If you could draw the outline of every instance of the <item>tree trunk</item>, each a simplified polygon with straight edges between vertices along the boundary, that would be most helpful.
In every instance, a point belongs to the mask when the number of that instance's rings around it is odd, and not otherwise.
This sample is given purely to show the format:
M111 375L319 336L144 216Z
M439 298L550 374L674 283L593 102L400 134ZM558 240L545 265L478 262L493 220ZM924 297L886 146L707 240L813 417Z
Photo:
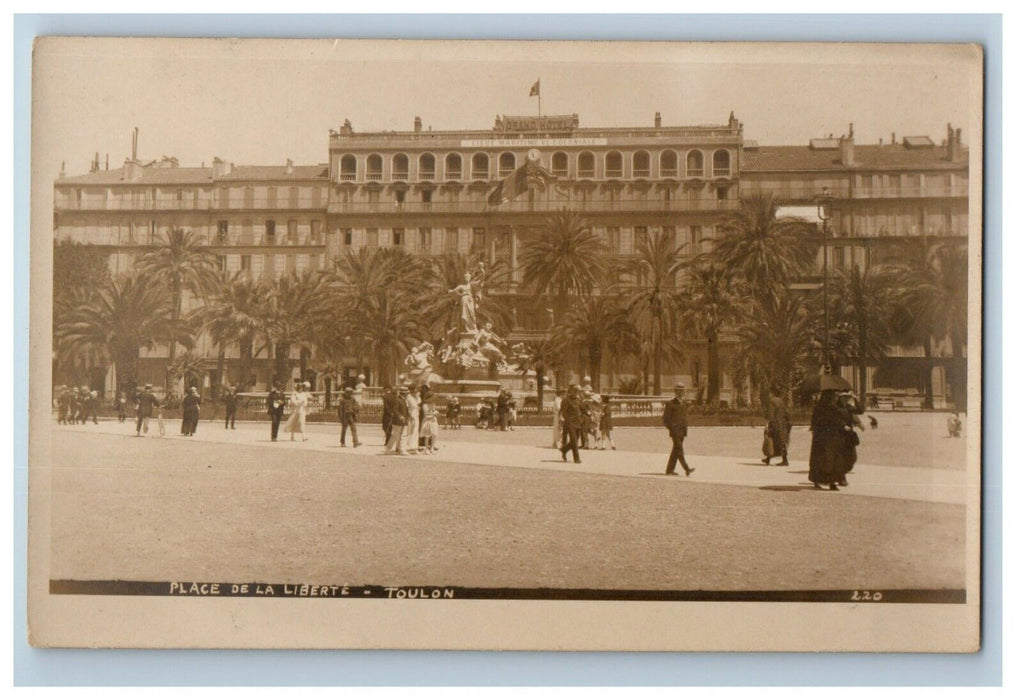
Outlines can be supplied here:
M537 364L535 367L537 387L538 408L541 412L543 410L544 400L545 368L543 364Z
M600 393L600 375L602 364L602 350L599 346L592 347L589 356L589 372L592 382L593 391Z
M299 359L300 365L300 379L305 382L307 374L308 361L310 354L309 350L304 346L300 346L300 355Z
M716 331L712 331L707 334L708 346L707 355L708 387L707 400L710 405L715 406L719 405L720 395L720 384L719 379L720 371L719 367L720 363L718 339Z
M218 399L220 394L220 389L225 383L224 378L225 353L225 349L222 345L218 346L217 365L216 364L218 381L216 385L211 387L211 393L214 400Z
M654 353L653 361L654 379L654 395L661 395L661 372L662 350L662 335L663 329L660 321L655 322L653 345Z
M248 387L252 371L253 349L253 337L250 335L240 339L239 344L240 364L238 383L239 391L245 391Z
M117 394L124 393L129 402L135 394L137 383L137 371L138 347L123 347L117 349L114 354L117 379Z
M275 356L274 371L278 379L286 384L291 378L289 357L290 355L290 342L286 341L278 341L275 345Z
M858 394L861 408L866 406L867 361L865 356L866 340L866 327L862 323L859 328L858 366L858 375L859 389Z
M926 368L924 392L925 390L924 408L929 409L933 409L934 405L933 398L933 388L932 377L934 365L932 354L930 338L926 338L923 344L923 349L926 360L925 364Z
M332 373L328 372L324 378L325 402L324 406L326 411L330 411L331 407L331 399L333 378Z
M180 318L181 310L182 297L181 285L175 280L172 290L172 319L175 325ZM176 353L176 340L172 337L169 342L168 353L168 370L165 371L165 389L170 389L171 377L170 378L169 366L174 364Z

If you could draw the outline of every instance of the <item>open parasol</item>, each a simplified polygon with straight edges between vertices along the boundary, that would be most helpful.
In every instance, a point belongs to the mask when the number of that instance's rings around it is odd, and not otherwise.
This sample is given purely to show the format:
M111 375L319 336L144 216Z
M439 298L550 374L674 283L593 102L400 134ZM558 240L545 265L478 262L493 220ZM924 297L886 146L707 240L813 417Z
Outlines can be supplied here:
M800 390L805 393L814 393L827 390L844 391L852 390L851 384L839 375L829 374L812 375L805 379L800 385Z

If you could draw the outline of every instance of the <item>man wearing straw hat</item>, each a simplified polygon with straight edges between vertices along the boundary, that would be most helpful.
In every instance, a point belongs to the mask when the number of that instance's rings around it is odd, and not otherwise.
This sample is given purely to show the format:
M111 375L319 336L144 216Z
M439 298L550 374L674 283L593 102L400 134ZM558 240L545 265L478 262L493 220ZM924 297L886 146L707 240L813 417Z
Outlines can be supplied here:
M146 383L143 390L136 397L137 411L136 436L140 438L143 432L148 433L149 419L153 414L153 410L158 402L157 398L152 390L152 384Z
M681 382L675 385L675 395L673 399L666 402L662 419L663 425L667 428L672 441L672 450L669 456L665 474L671 476L677 476L675 469L676 463L681 463L687 477L696 469L688 467L684 453L683 442L687 434L687 415L684 401L685 385Z

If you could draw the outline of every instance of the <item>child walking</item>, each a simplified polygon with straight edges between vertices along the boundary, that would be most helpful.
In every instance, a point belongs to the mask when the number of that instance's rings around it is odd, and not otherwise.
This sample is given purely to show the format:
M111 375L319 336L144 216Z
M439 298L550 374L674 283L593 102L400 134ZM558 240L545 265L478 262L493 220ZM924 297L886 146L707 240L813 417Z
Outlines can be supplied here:
M437 409L433 402L426 402L421 405L423 415L420 430L420 437L423 438L423 449L428 453L433 453L437 451L436 440L439 433L439 429L437 413Z
M612 450L616 450L616 448L611 435L613 428L610 399L609 395L601 395L602 403L599 423L600 437L598 443L599 450L605 450L604 441L607 440Z

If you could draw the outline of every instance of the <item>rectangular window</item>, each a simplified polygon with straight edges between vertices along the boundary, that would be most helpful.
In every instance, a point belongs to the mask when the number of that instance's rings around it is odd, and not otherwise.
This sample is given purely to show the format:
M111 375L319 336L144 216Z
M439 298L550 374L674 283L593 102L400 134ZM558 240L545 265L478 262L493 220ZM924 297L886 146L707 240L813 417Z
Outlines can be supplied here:
M400 189L395 191L395 203L397 208L402 209L405 202L406 194L405 190Z
M266 220L264 226L265 240L268 242L273 242L275 238L276 228L275 220Z
M297 220L287 220L287 237L289 244L293 244L297 243L298 239L298 224Z
M267 187L267 195L266 204L267 208L277 208L277 187Z
M639 226L634 228L634 249L636 249L641 241L649 238L648 228L644 226Z
M379 247L379 233L377 228L368 228L366 231L366 243L367 247Z
M459 230L454 227L450 227L445 230L444 248L445 252L456 252L458 248Z
M241 255L241 265L240 269L243 271L250 271L252 266L252 255Z
M310 223L310 243L316 245L320 244L321 222L318 220L312 220Z
M252 187L245 187L243 194L243 208L249 209L254 207L254 191Z
M351 228L343 228L342 231L342 239L343 245L347 246L351 246L353 242L353 234Z
M607 230L607 244L612 253L621 253L621 232L619 227L609 227Z
M405 232L404 228L395 228L392 232L392 242L395 247L400 247L404 246L405 242Z
M431 252L432 244L432 232L430 228L424 228L419 228L419 252L422 253L427 254Z
M228 220L217 220L217 236L218 242L222 243L226 243L228 238Z
M424 209L428 211L431 207L433 191L428 189L422 191L422 201L424 205Z
M484 250L486 245L486 232L484 227L473 227L472 234L471 253L480 252Z
M296 272L297 256L293 254L288 254L290 255L285 256L285 272L290 274Z
M227 268L227 257L223 255L217 255L217 263L218 269L222 272L226 272Z
M701 226L691 226L690 228L689 253L698 253L701 244L703 235Z
M299 204L299 191L297 187L290 187L289 189L288 196L289 208L294 209L298 208Z

